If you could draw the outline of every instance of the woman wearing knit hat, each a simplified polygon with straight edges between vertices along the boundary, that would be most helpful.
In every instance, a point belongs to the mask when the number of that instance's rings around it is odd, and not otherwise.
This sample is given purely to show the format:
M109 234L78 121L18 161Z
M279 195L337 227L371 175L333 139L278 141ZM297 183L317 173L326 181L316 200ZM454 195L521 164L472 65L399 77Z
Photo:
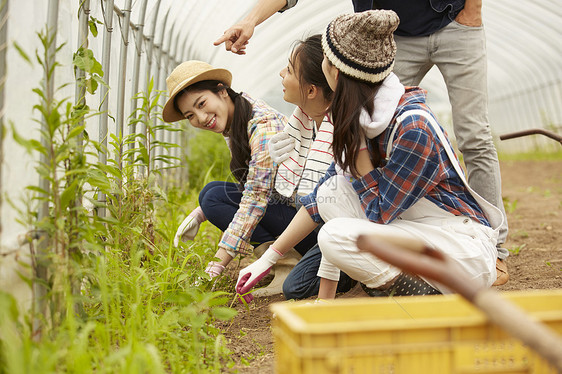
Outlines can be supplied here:
M282 131L287 121L286 117L260 100L252 98L245 93L238 93L231 89L232 74L227 70L213 67L204 61L185 61L175 68L167 79L169 96L162 112L163 118L167 123L187 119L193 127L214 132L224 137L231 151L230 169L238 183L217 181L207 184L199 194L199 206L180 224L174 239L174 245L178 246L180 240L194 240L201 223L207 219L224 232L215 255L220 261L211 261L205 271L212 277L218 276L237 253L246 254L251 253L253 243L262 243L274 240L290 222L296 211L289 199L283 198L275 191L274 186L277 167L270 157L267 145L272 136ZM302 255L316 243L316 233L312 233L299 244L294 246Z
M445 253L472 277L488 287L496 280L497 230L503 219L501 212L470 189L446 135L425 102L425 91L417 87L404 87L392 72L396 49L392 34L400 21L393 11L374 10L336 17L324 31L322 43L324 54L323 71L335 94L331 107L334 128L333 150L335 161L312 193L301 199L304 205L284 232L271 247L282 253L321 222L325 222L317 237L323 258L318 273L322 279L319 298L334 298L340 270L359 281L370 295L400 295L444 293L449 291L442 286L409 275L367 253L359 252L355 243L357 237L362 234L421 239L427 245ZM265 266L272 266L259 260L240 272L237 291L242 294L249 291Z

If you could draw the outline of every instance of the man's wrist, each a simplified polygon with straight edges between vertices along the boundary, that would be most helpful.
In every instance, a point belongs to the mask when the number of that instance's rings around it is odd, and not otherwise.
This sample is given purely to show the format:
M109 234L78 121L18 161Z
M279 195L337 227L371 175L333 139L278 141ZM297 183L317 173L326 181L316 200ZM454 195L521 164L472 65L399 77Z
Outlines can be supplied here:
M480 0L468 0L467 2L466 0L464 7L464 11L470 14L471 15L480 15L482 10L482 1Z
M287 6L287 0L262 0L258 2L258 3L248 15L244 18L243 22L253 26L254 28L266 20L274 14L282 9Z

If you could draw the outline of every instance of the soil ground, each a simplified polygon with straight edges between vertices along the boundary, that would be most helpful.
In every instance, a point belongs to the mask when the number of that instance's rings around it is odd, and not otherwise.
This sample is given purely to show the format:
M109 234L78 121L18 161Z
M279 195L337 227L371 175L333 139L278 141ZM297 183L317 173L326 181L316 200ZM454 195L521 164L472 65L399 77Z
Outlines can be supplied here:
M562 289L562 210L562 159L553 161L515 161L501 162L503 194L509 225L509 235L505 247L510 250L510 255L506 261L510 277L509 281L504 285L497 287L499 291L541 289ZM233 321L222 327L223 331L229 342L229 347L237 364L231 371L246 374L268 374L274 372L274 363L273 342L270 324L271 320L270 303L285 301L281 294L266 298L257 298L250 304L249 309L241 305L237 306L239 312ZM359 286L347 293L338 297L368 297Z

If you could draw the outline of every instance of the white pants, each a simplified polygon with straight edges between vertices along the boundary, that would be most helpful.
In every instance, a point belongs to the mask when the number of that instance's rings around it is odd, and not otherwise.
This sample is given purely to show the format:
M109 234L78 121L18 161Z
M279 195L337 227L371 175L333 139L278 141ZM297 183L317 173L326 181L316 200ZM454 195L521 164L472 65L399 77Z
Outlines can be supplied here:
M318 243L322 253L322 260L317 275L335 281L339 279L339 270L343 271L352 278L363 283L370 288L376 288L388 283L402 271L368 253L358 251L356 244L357 237L362 234L372 234L393 235L420 239L430 246L446 254L462 268L468 275L484 286L491 286L496 279L497 232L465 216L456 216L440 208L425 198L420 200L389 224L379 224L369 221L365 215L356 192L345 177L337 175L319 188L317 198L319 213L325 222L318 236ZM444 293L451 292L441 285L426 279L433 287Z

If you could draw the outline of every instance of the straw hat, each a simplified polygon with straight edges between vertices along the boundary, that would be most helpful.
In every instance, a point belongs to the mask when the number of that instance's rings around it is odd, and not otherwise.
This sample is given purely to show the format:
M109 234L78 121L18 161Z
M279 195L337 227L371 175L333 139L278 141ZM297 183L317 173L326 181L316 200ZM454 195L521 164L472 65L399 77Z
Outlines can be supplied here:
M176 95L185 88L197 82L208 80L216 80L221 82L228 86L231 86L232 75L228 70L220 68L214 68L207 63L195 60L191 60L182 63L175 68L166 80L168 92L168 98L163 108L162 113L163 120L167 122L174 122L184 119L183 115L174 108L174 100Z

